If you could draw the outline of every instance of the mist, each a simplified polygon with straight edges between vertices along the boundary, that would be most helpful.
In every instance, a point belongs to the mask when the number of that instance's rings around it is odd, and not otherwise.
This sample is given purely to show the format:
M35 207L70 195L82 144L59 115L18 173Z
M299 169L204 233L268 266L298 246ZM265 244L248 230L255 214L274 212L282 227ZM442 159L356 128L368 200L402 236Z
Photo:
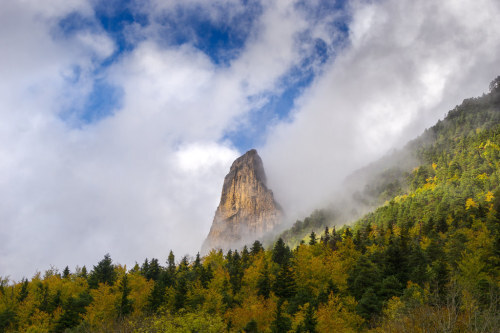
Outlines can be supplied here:
M298 99L289 121L280 123L269 131L266 144L260 150L268 175L269 185L288 214L290 222L308 215L314 209L325 207L333 201L343 199L342 183L347 176L418 136L466 98L477 96L488 90L488 83L499 74L493 71L500 69L500 58L495 52L500 46L500 24L491 14L500 12L500 4L488 1L472 2L387 1L366 3L358 0L351 5L352 16L348 47L324 69L323 73Z
M238 1L130 1L130 11L148 19L125 23L119 34L105 29L96 13L99 1L75 0L26 1L5 0L0 5L0 42L5 46L0 55L0 275L17 280L47 269L94 265L108 252L114 261L129 266L155 256L163 263L172 249L178 259L187 254L195 256L208 233L220 197L223 181L233 160L253 145L262 157L269 186L291 222L335 201L346 176L423 132L463 99L484 93L500 65L500 5L496 0L437 1L352 1L340 9L323 10L329 2L272 1L249 3ZM177 14L176 8L203 13L204 22L231 27L242 41L212 53L199 46L199 38ZM291 100L292 109L261 111L296 82L301 82ZM249 143L240 143L237 132L251 133ZM316 57L318 41L327 46L321 57Z

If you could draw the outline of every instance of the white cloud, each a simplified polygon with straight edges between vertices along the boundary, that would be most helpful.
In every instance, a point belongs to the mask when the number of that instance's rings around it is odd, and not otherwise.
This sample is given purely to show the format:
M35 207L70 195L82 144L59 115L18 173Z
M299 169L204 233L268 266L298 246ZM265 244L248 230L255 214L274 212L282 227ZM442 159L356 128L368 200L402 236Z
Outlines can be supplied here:
M279 125L270 132L263 154L272 188L292 217L306 214L325 203L337 189L339 184L347 174L376 158L395 146L400 146L435 122L464 98L478 95L487 90L488 83L497 73L491 71L500 68L500 57L496 51L500 46L500 20L500 4L495 1L409 1L389 0L378 2L357 1L351 4L352 20L349 33L350 46L339 55L299 100L291 122Z
M224 176L239 152L221 138L247 120L249 114L272 94L282 90L282 78L307 55L310 44L302 44L301 33L333 41L331 26L306 15L293 1L263 1L263 14L256 19L245 45L227 65L217 66L192 43L171 47L160 34L159 22L152 19L149 26L130 25L126 30L128 40L135 43L133 51L120 54L108 68L98 70L100 62L116 50L114 43L100 28L84 29L67 36L53 34L59 18L76 11L94 23L92 8L84 1L54 1L50 3L5 1L0 5L1 45L8 45L0 55L0 193L3 200L0 204L0 271L17 279L53 264L58 267L94 264L108 251L117 262L128 264L154 256L163 261L171 248L178 255L195 254L207 233L217 205ZM498 68L498 56L490 50L498 50L498 4L485 0L476 8L475 2L463 1L467 13L453 5L453 1L420 3L393 1L374 3L359 2L352 6L351 46L342 51L299 101L291 122L274 127L262 152L271 187L287 209L306 213L320 203L346 173L430 124L461 97L479 94L491 79L491 68ZM80 110L96 78L123 90L123 101L115 113L97 122L74 127L75 122L62 121L59 114L73 108ZM240 2L193 2L217 21L222 13L236 16L243 10ZM170 7L155 8L151 1L142 10L152 16Z
M294 34L306 26L290 24L297 17L291 4L269 4L269 13L256 25L260 28L230 66L216 67L204 53L187 44L179 47L166 46L147 26L131 32L146 37L130 52L124 53L104 71L95 72L100 62L114 52L115 44L99 29L84 29L69 35L53 34L56 21L73 11L79 11L91 21L95 19L92 13L78 6L68 7L59 2L61 11L13 6L9 16L24 18L10 21L9 32L1 34L2 41L12 41L9 53L0 55L0 73L10 73L0 79L1 115L0 193L5 199L0 206L0 218L3 224L0 233L0 271L18 279L54 264L58 267L94 264L108 251L116 261L124 264L154 256L163 261L171 248L178 255L195 254L207 234L217 205L224 176L238 153L230 144L220 141L226 130L235 128L260 100L247 98L251 95L264 95L276 90L279 78L301 58L295 46ZM96 123L73 125L79 121L64 122L59 115L74 107L79 112L96 78L123 90L123 100L119 109ZM36 16L47 12L51 19L37 21ZM269 48L276 51L266 57L261 54ZM22 62L14 61L20 53ZM287 24L279 28L279 20Z

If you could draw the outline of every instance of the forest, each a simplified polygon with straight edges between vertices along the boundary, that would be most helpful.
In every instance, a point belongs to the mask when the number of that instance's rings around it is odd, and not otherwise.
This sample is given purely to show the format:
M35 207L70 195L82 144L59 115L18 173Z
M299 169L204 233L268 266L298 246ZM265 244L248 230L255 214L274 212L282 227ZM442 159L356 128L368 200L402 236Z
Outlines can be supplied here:
M0 332L468 332L495 332L500 325L500 282L499 278L500 240L500 76L491 83L489 93L477 98L468 99L448 113L446 117L405 147L420 164L407 172L384 170L384 182L378 183L376 192L384 201L378 208L347 225L330 224L334 218L321 210L295 225L269 246L257 241L239 250L213 251L205 256L176 258L172 251L167 259L147 259L131 268L113 262L109 254L91 268L59 269L53 268L17 282L0 277Z

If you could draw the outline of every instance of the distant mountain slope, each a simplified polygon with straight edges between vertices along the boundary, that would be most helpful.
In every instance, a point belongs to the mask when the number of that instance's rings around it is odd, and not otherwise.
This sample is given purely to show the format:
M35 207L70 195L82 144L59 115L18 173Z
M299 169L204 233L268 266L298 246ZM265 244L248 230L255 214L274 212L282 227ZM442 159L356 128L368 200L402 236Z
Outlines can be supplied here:
M326 226L340 225L354 221L385 203L397 198L396 200L424 185L429 177L440 176L441 182L446 172L457 172L459 178L464 170L470 172L464 175L470 181L471 171L476 177L479 170L483 178L482 187L470 187L469 192L479 193L494 190L497 174L494 165L487 164L487 156L495 149L496 131L500 123L500 94L498 86L498 78L490 86L490 93L477 98L465 99L462 104L449 111L445 118L427 130L419 137L409 142L404 148L393 152L355 172L346 179L340 192L342 193L332 205L326 209L316 211L302 221L298 221L290 228L279 235L291 246L295 246L313 230L318 233ZM480 146L482 142L484 150L474 150L472 145Z
M446 231L450 223L456 227L463 223L468 212L473 211L479 216L484 216L493 197L493 193L498 190L500 178L500 107L499 98L500 92L498 90L479 98L468 99L447 114L445 119L429 129L421 136L408 144L407 149L410 149L420 163L406 179L407 191L393 198L382 207L360 219L361 224L374 223L378 225L386 224L390 221L400 226L415 227L415 223L437 231Z

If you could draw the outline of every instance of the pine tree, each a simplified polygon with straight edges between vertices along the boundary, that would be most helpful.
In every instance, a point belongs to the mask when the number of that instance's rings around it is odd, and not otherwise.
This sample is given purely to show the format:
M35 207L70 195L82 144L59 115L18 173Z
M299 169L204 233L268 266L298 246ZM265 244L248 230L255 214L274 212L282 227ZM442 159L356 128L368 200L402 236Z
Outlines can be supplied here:
M228 253L229 260L228 265L229 281L231 285L233 293L234 294L235 294L240 290L241 286L241 282L243 275L243 270L241 264L241 259L239 254L237 250L235 250L234 255L230 258Z
M296 287L295 282L294 275L289 263L284 263L280 268L279 272L273 285L273 290L276 296L283 299L288 299L295 295L296 291Z
M310 244L311 246L317 244L317 237L314 231L311 231L311 233L309 237L310 238L309 242L309 246Z
M354 267L351 271L347 280L348 286L351 293L358 301L362 297L363 293L369 288L377 289L376 287L377 283L379 283L381 276L380 272L377 266L372 263L367 257L363 255L357 261Z
M81 270L80 277L87 279L88 277L87 269L86 266L83 266Z
M155 282L147 300L148 302L147 308L152 312L157 312L161 305L164 303L165 299L165 292L166 288L164 282L160 280Z
M276 242L272 252L272 259L273 261L281 266L289 262L289 260L291 256L291 252L289 248L285 244L282 238L279 238L277 242Z
M258 327L257 322L253 319L250 321L249 321L243 329L244 332L247 333L258 333Z
M175 257L172 251L170 251L169 254L167 261L167 267L162 277L162 281L165 287L166 286L174 286L175 284L175 280L176 272L177 268L175 262Z
M344 232L344 233L343 237L346 238L352 238L353 235L351 229L348 227L347 227Z
M159 264L158 259L152 258L149 264L148 272L147 270L145 277L149 280L157 281L160 277L162 271L162 267Z
M259 296L263 296L265 299L269 298L271 290L271 282L269 274L268 266L267 262L265 262L263 270L260 274L259 278L257 282L257 286L258 290L257 293Z
M116 279L116 273L114 269L110 255L106 254L103 260L100 261L97 266L94 266L94 268L90 275L89 280L89 286L92 288L97 288L99 283L105 283L109 285L113 285Z
M128 284L128 275L125 273L120 283L119 290L122 294L120 301L118 305L118 314L119 318L122 318L126 316L132 312L132 305L133 301L130 299L128 297L131 291L131 289Z
M67 279L67 277L68 279L70 275L70 271L68 266L67 265L63 271L63 278Z
M200 277L201 285L202 283L203 288L208 288L209 283L212 279L214 274L213 273L212 264L210 264L206 266L202 266Z
M193 263L193 268L198 269L202 266L201 261L200 253L198 252L195 258L195 261Z
M180 273L186 272L189 271L189 260L187 256L184 256L181 260L177 269L177 272Z
M328 226L325 227L324 236L322 236L322 242L324 245L328 245L330 240L330 234Z
M275 318L273 322L271 324L271 332L274 333L281 333L288 332L291 328L292 324L290 318L283 316L282 311L282 302L278 302L275 314Z
M140 270L141 274L141 275L147 278L149 270L149 262L147 257L142 265Z
M170 273L175 273L176 270L175 257L172 251L173 250L170 250L167 263L167 268Z
M62 307L63 311L61 316L57 322L54 330L57 332L63 332L68 329L78 326L82 319L82 314L84 314L86 310L84 309L92 302L92 298L88 291L84 291L78 295L78 297L71 296L64 303Z
M174 299L174 309L177 311L183 308L184 308L187 294L187 282L185 278L186 277L180 277L177 282L178 282L176 287Z
M250 254L246 245L245 245L242 251L241 255L241 259L242 267L243 269L247 269L249 267L250 263Z
M338 243L342 241L342 239L340 235L336 232L335 227L333 227L331 233L330 239L328 243L329 247L334 251L338 249Z
M380 312L382 305L374 291L374 289L370 287L363 294L361 298L358 303L357 308L358 313L364 318L369 319Z
M264 250L262 245L260 241L256 240L253 244L250 251L251 255L255 255Z
M21 289L17 298L19 302L23 302L27 297L29 293L28 288L28 280L25 278L23 278L21 282Z
M317 331L316 329L317 321L315 317L314 310L313 306L311 304L307 304L307 308L305 317L303 323L302 323L300 332L316 333Z

